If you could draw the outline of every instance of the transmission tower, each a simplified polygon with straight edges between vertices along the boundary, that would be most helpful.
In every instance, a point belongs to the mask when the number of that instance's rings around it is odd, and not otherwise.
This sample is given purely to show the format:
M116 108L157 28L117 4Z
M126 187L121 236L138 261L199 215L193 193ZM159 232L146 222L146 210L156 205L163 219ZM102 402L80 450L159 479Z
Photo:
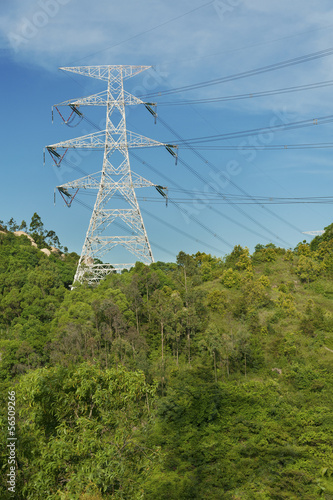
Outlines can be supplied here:
M59 166L68 148L104 150L102 170L98 172L56 187L67 205L70 206L79 189L96 190L97 195L75 276L74 282L96 284L109 273L132 267L135 263L101 263L101 258L109 254L117 247L121 246L135 256L135 260L148 264L155 262L135 192L135 188L154 186L161 195L166 197L166 188L155 184L130 170L129 148L135 148L155 146L164 146L176 158L175 146L162 143L127 130L126 126L125 105L144 104L150 113L156 117L155 104L145 102L124 90L124 81L151 67L149 66L108 65L100 66L65 67L59 69L102 80L107 82L107 90L90 96L60 103L55 107L67 105L72 111L71 115L83 117L79 110L79 106L106 106L106 127L104 131L100 131L48 146L47 149L55 162ZM124 235L124 224L130 234ZM64 155L59 154L58 149L65 150ZM125 208L113 208L116 200L116 206Z

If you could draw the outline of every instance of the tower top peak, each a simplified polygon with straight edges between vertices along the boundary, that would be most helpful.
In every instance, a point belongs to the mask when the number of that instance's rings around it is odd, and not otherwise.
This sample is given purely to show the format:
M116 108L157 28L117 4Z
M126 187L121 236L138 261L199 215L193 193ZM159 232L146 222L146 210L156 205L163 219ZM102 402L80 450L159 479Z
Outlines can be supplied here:
M152 67L153 66L133 65L98 65L94 66L85 66L63 67L58 68L63 71L67 71L78 74L107 81L109 80L110 76L121 75L123 80L130 78Z

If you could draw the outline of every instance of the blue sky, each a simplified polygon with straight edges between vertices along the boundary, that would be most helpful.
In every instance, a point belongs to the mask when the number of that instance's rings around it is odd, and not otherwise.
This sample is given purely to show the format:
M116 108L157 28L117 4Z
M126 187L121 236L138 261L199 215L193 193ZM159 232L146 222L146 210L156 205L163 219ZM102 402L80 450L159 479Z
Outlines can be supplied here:
M43 146L95 131L85 119L75 128L66 127L57 116L51 124L51 106L68 99L95 93L104 89L103 82L61 72L59 66L113 64L154 65L152 69L126 82L126 90L137 95L161 92L152 98L159 104L157 125L145 109L134 107L128 111L127 128L162 142L179 142L172 129L184 140L310 120L331 114L332 86L297 92L222 102L182 105L164 104L170 102L254 93L333 80L333 55L258 75L165 96L164 91L263 67L333 47L333 9L330 2L257 0L171 1L116 2L103 0L42 0L27 2L23 0L6 0L1 4L0 31L2 99L2 129L0 201L0 219L29 220L35 211L41 216L45 226L56 231L63 245L80 254L91 213L75 201L69 210L58 195L55 207L53 201L54 187L83 175L69 167L54 168L49 157L43 167ZM216 190L235 197L245 191L253 197L292 198L331 196L332 177L332 149L266 150L245 150L245 146L281 145L331 142L332 123L301 128L287 129L214 143L201 143L200 147L214 144L236 146L236 150L189 150L180 148L179 156L185 163L174 164L173 158L162 148L135 150L131 160L132 169L155 183L168 186L170 199L182 199L183 212L170 202L167 208L151 188L137 191L155 260L173 261L180 250L190 253L201 251L220 256L228 253L236 243L253 249L256 244L273 242L285 247L293 247L301 240L310 238L301 232L322 229L333 221L329 204L217 204ZM98 152L80 158L78 168L88 174L100 170L102 158ZM85 108L84 115L95 123L103 121L102 111ZM85 204L93 206L94 198L78 195ZM191 198L178 190L173 183L194 194ZM195 191L205 204L195 202ZM150 213L167 223L166 225L152 217ZM142 200L154 196L156 201ZM233 181L225 182L225 174Z

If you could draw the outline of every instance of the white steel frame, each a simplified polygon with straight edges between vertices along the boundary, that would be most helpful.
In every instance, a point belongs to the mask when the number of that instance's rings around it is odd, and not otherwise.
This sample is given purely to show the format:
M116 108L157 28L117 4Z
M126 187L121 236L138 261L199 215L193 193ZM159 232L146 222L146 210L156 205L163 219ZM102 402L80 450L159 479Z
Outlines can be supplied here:
M104 149L103 166L101 171L62 185L57 187L66 192L69 189L98 189L97 196L74 279L73 285L77 282L81 283L96 284L108 274L132 267L134 263L126 264L115 263L105 264L96 263L94 259L99 259L115 247L119 245L126 249L140 261L148 265L154 261L153 255L135 192L135 188L153 186L154 184L131 171L128 149L153 146L166 146L164 144L127 130L126 126L125 105L145 104L138 98L125 91L123 87L123 81L149 68L151 66L135 66L113 65L111 66L94 66L64 67L59 69L107 81L107 90L94 95L64 102L58 105L78 106L82 105L95 106L106 106L106 127L104 131L93 133L58 143L47 147L50 151L60 148ZM118 219L122 220L131 231L131 236L107 236L103 231ZM122 195L123 200L127 202L129 208L123 209L109 209L108 204L115 193ZM116 151L120 152L121 161L111 162L112 156ZM96 177L100 177L99 182Z

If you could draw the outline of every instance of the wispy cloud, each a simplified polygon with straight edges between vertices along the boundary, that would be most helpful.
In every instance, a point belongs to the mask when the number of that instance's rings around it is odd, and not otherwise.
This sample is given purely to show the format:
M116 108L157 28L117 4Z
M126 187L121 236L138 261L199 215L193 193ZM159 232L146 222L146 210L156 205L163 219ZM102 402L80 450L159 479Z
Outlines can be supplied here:
M49 70L54 70L61 65L92 64L160 64L168 68L168 85L175 86L235 73L319 50L333 45L333 35L328 27L333 24L333 10L329 2L323 1L314 8L312 4L299 0L274 0L269 2L262 0L215 0L208 4L202 0L187 0L180 3L175 0L167 2L148 0L140 3L130 0L121 2L81 0L36 0L28 3L24 0L13 0L2 5L2 15L0 19L0 48L17 61L41 66ZM333 78L332 57L273 73L204 90L204 95L226 95L241 91L277 88L291 84L295 85ZM257 111L278 109L283 104L299 113L306 109L324 108L320 96L309 100L309 95L300 94L256 100ZM191 96L202 96L202 92L195 92ZM242 110L248 104L242 102ZM238 103L232 105L236 110Z

